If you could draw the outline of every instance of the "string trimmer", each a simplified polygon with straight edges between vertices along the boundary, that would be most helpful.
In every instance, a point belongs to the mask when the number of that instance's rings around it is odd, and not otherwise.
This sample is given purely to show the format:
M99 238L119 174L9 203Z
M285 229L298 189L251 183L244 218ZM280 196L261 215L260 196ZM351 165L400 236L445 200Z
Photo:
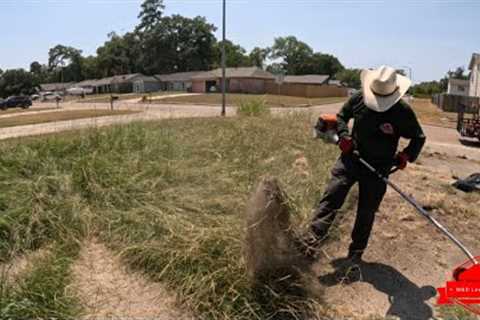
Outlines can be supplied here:
M455 270L453 274L453 278L458 281L461 280L472 280L472 277L477 277L480 272L480 265L477 259L460 241L441 224L424 209L415 199L404 192L396 185L361 157L360 153L358 151L354 151L353 156L365 167L399 194L402 198L413 206L417 211L419 213L429 221L439 230L451 240L468 258L470 262L463 265ZM337 128L337 121L335 115L321 115L314 129L314 137L322 139L327 143L338 143L339 139L336 132ZM395 167L389 174L396 172L399 169Z

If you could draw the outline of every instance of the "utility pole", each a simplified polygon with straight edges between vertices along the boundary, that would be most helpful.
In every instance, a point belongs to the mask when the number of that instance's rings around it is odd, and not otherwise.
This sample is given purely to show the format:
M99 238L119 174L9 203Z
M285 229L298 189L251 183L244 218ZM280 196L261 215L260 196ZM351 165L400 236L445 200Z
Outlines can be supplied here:
M223 33L222 40L223 38L222 47L222 109L221 114L222 116L226 116L226 0L223 0Z
M408 66L401 66L401 68L405 68L409 69L409 76L410 80L414 81L413 80L413 75L412 68Z

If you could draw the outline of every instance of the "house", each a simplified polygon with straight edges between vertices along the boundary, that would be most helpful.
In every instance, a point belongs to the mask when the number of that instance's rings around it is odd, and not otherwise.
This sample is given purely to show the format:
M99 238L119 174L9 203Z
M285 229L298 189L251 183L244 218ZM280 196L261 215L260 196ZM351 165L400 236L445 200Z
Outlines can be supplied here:
M266 93L266 81L274 81L275 77L270 73L259 68L255 67L245 67L243 68L226 68L226 91L232 93L239 93L262 94ZM219 91L221 90L222 78L222 70L221 68L210 71L201 73L192 77L192 91L198 93L205 93Z
M447 94L464 96L468 96L469 94L469 85L470 81L468 80L459 79L455 79L451 78L453 79L449 79L448 85Z
M204 73L204 71L194 71L192 72L184 72L167 74L155 75L155 79L156 77L161 83L161 89L165 91L192 91L193 80L192 79L193 77Z
M160 80L153 76L151 76L139 75L132 80L133 82L133 92L138 93L147 93L161 91L162 89L162 84Z
M349 89L345 87L340 83L330 79L330 75L295 75L291 76L285 76L282 82L272 81L267 82L266 92L272 94L312 98L325 97L347 97L349 93Z
M66 83L54 83L40 84L40 91L43 92L66 92L66 90L74 86L74 84L73 82L70 82Z
M469 66L470 74L469 92L468 96L480 97L480 54L475 52L472 56Z
M134 73L136 74L115 75L115 76L106 78L85 80L76 84L76 87L92 90L92 92L97 94L108 93L140 93L157 91L161 90L161 84L159 80L151 76L146 76L140 73Z

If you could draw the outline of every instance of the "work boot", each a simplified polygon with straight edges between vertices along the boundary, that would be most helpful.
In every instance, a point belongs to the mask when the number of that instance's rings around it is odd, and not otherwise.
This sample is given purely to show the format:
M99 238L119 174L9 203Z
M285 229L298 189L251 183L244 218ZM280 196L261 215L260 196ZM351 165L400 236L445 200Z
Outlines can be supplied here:
M362 263L362 259L363 251L355 250L353 251L349 251L347 258L347 259L351 265L359 265Z

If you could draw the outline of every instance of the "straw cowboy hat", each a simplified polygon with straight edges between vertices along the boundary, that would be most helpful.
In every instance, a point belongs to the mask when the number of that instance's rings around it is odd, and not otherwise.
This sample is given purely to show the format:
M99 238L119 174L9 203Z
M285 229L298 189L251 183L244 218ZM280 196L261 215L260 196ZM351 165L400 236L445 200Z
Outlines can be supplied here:
M371 70L366 69L362 71L361 76L362 87L364 102L367 107L377 112L384 112L388 110L398 102L407 92L411 84L411 80L406 77L396 73L396 70L387 66L382 66L377 69Z

